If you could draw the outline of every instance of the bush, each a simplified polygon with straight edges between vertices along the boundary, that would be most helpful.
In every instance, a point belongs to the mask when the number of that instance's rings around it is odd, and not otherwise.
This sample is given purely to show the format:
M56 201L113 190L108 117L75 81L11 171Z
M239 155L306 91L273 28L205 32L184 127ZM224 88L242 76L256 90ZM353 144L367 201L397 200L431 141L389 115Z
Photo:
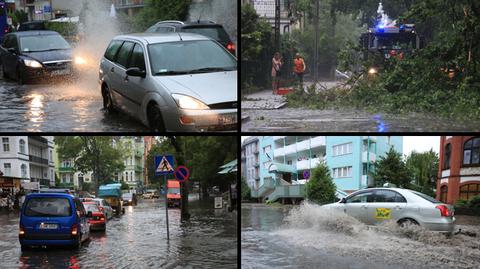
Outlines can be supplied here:
M471 208L480 209L480 195L476 195L478 196L475 196L471 199L468 201L468 207Z
M328 167L323 162L320 165L312 169L312 173L311 177L306 185L306 190L307 198L317 203L323 204L328 203L334 202L336 198L335 194L336 190L336 187L330 174Z
M251 190L247 183L246 182L245 178L242 175L241 180L241 196L242 200L250 200L251 198Z
M468 201L466 200L457 200L454 206L457 207L461 208L465 208L468 207Z

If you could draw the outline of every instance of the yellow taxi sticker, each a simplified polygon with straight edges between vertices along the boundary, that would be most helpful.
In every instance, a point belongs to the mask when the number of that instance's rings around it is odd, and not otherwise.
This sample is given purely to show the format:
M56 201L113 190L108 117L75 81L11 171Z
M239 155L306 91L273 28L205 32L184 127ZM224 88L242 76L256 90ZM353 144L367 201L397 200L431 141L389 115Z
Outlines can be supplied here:
M385 208L376 208L376 211L375 218L380 219L391 219L391 209Z

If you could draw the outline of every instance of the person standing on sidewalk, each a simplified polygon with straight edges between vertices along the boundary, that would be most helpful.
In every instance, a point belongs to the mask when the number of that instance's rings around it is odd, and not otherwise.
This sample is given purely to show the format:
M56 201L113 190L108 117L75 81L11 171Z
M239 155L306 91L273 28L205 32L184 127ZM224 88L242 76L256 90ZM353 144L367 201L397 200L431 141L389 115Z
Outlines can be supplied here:
M300 85L303 89L303 78L306 67L305 63L303 59L298 52L295 56L294 63L294 71L300 83Z
M274 95L275 93L275 91L278 90L279 86L279 81L281 73L281 69L282 65L283 65L281 56L279 52L276 52L272 60L272 68L271 72L272 80L272 90Z

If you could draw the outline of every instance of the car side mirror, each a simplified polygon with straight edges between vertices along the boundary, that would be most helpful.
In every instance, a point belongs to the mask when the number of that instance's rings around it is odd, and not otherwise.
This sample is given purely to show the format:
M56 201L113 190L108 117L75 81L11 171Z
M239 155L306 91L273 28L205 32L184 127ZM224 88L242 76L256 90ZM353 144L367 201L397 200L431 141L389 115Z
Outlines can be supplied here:
M17 54L17 50L14 48L8 48L7 51L13 54Z
M126 74L129 76L140 77L145 78L146 76L146 71L141 69L137 67L131 67L133 68L129 68L126 70Z
M345 198L341 198L340 203L346 203L346 199Z
M87 217L90 218L92 217L92 212L90 211L87 212Z

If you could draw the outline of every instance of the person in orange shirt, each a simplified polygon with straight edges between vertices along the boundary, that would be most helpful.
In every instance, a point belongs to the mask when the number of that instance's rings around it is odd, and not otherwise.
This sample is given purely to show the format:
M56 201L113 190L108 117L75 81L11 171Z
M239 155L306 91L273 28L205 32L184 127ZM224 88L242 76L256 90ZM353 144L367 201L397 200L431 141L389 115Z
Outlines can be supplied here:
M302 57L298 53L295 55L294 64L294 72L297 76L299 80L301 87L303 87L303 77L306 67L305 63Z

